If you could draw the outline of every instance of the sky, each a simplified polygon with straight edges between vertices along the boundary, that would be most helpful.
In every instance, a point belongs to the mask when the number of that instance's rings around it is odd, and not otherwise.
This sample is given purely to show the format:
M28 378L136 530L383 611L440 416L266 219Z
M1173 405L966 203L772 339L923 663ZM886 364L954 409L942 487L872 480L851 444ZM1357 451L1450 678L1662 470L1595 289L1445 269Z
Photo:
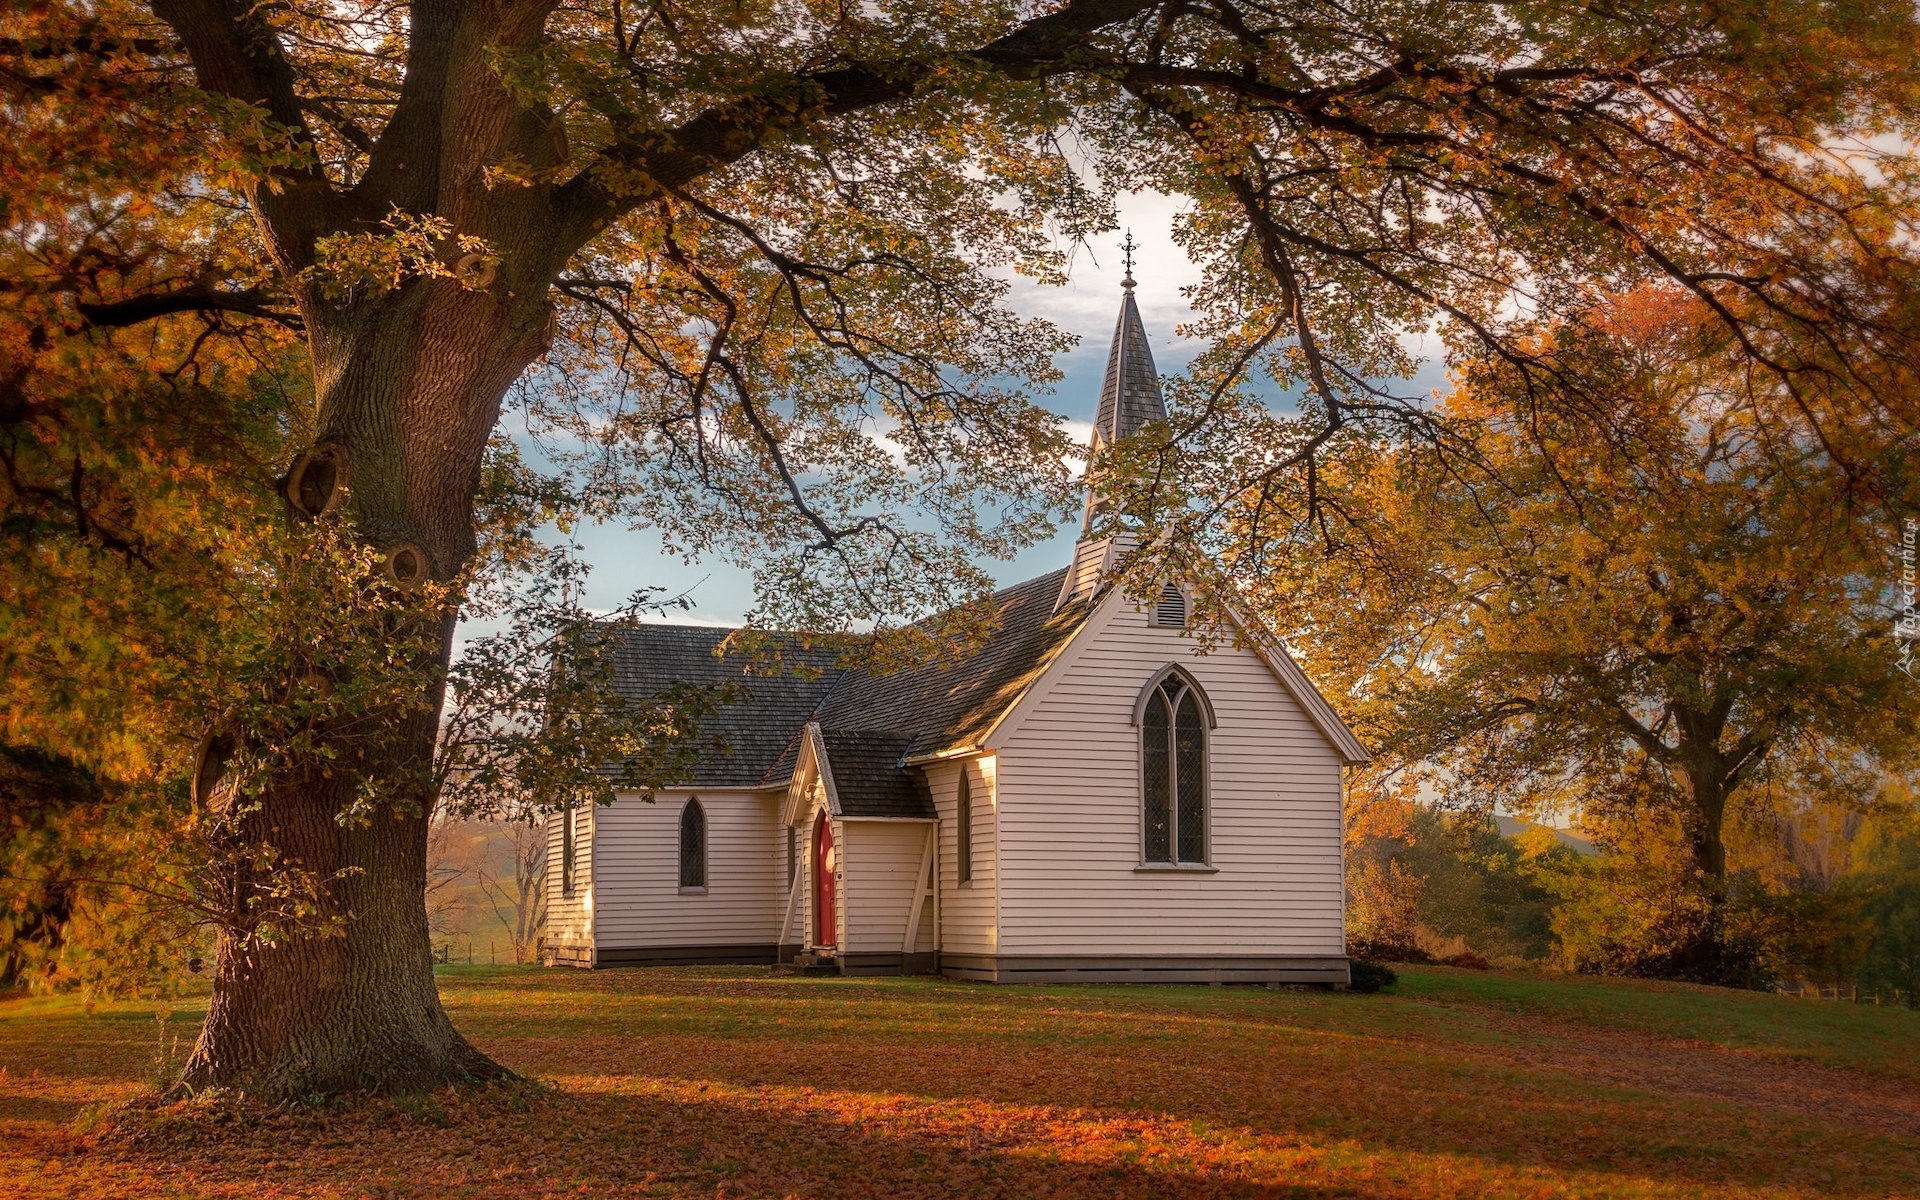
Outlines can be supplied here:
M1201 345L1177 336L1176 327L1194 316L1181 289L1200 280L1200 270L1171 239L1181 199L1145 191L1119 196L1120 230L1074 252L1069 283L1052 287L1016 276L1009 302L1022 315L1043 317L1080 339L1075 347L1055 359L1065 378L1041 401L1067 420L1070 433L1084 441L1090 430L1122 294L1121 240L1130 232L1137 245L1134 260L1135 292L1158 372L1165 377L1184 370ZM668 595L686 594L694 608L671 615L673 622L741 625L754 599L750 572L719 560L689 562L664 552L657 531L602 524L581 529L575 535L593 569L586 598L589 608L611 609L639 588L663 587ZM1001 587L1054 570L1070 560L1078 522L1068 522L1053 539L1031 546L1011 560L984 560L981 564ZM1421 378L1417 385L1424 390L1437 381Z

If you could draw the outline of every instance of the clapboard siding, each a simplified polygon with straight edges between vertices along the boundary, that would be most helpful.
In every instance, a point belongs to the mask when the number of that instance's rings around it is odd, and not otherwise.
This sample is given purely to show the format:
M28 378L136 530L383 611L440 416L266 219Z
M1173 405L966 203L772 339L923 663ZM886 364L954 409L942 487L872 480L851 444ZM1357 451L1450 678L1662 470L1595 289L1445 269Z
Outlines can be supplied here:
M547 894L546 928L543 936L547 961L564 961L571 965L591 966L593 939L592 925L593 833L595 808L590 807L575 811L576 868L574 893L570 896L563 895L563 819L560 813L548 814L545 820L547 851L545 883Z
M930 824L916 821L881 821L852 819L839 822L842 838L841 901L844 941L840 949L848 954L901 952ZM931 903L923 911L915 951L933 950Z
M598 812L595 826L594 933L600 950L685 946L770 945L777 938L787 896L785 833L778 820L779 793L701 790L660 792L652 804L628 793ZM700 799L707 823L706 893L682 893L679 887L679 821L689 796Z
M940 842L937 857L940 896L939 911L939 947L943 953L994 954L998 946L997 876L996 863L997 829L995 791L995 761L989 758L929 764L925 773L938 817ZM966 884L958 882L958 783L962 769L969 772L972 813L972 881Z
M1150 626L1146 614L1116 599L1117 611L1095 622L1015 726L997 737L1000 953L1082 955L1342 955L1341 760L1265 663L1251 650L1222 645L1201 656L1183 631ZM1131 719L1140 690L1169 662L1177 662L1205 688L1219 723L1210 733L1210 874L1142 874L1138 736Z

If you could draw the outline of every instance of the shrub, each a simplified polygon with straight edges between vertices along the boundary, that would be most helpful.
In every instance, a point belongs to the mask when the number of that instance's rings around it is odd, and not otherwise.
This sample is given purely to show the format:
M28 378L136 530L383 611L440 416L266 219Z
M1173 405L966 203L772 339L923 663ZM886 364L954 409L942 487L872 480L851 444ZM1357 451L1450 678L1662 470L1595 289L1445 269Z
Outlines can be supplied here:
M1365 960L1377 963L1394 962L1421 964L1434 962L1433 956L1414 942L1389 941L1357 936L1348 938L1348 954L1356 960Z
M1350 959L1350 991L1366 993L1376 993L1385 988L1394 986L1398 979L1397 973L1383 964L1363 958Z

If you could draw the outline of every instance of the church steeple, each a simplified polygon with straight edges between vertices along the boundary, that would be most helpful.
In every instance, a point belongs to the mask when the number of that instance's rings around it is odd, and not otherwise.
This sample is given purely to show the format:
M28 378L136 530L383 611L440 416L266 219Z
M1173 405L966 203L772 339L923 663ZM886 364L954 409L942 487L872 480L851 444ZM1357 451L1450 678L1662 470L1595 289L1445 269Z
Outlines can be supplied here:
M1133 251L1137 248L1129 232L1123 245L1125 273L1121 283L1123 296L1107 363L1089 451L1090 463L1119 440L1135 435L1151 422L1166 419L1165 404L1144 326L1134 298ZM1106 502L1094 471L1090 465L1081 537L1076 545L1074 563L1064 583L1059 603L1063 605L1078 594L1093 591L1121 547L1112 545L1113 539L1091 537L1094 520Z
M1165 419L1166 411L1150 346L1133 294L1132 252L1136 247L1129 235L1123 246L1126 273L1122 280L1123 296L1105 372L1090 450L1095 455L1121 439L1134 435L1152 421Z

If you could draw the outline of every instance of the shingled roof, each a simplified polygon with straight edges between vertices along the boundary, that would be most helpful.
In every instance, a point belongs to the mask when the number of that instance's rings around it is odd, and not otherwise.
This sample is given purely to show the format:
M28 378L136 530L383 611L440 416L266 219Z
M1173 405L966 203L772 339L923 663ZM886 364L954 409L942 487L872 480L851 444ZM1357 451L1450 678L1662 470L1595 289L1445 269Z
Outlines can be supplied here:
M705 686L736 679L750 691L750 699L723 706L701 731L724 738L732 753L706 756L683 787L778 787L790 778L804 727L817 721L844 813L873 816L931 816L920 772L903 766L904 759L976 744L1085 623L1091 609L1085 601L1052 610L1065 571L1057 571L995 593L999 623L985 646L962 660L883 675L835 667L831 651L810 646L799 636L775 641L782 663L770 667L742 654L717 654L731 630L713 627L648 624L630 631L619 648L617 685L622 696L648 698L675 681Z
M910 743L907 737L888 733L823 730L821 737L842 815L873 817L933 818L935 814L931 796L922 771L900 765Z
M819 718L823 730L887 731L909 737L905 758L975 745L1084 624L1091 610L1085 599L1053 611L1065 573L1062 569L995 593L998 625L987 645L958 662L881 675L851 671L824 700Z
M748 698L724 706L700 728L703 735L716 735L729 751L703 756L691 777L679 782L692 787L756 787L787 748L796 731L801 728L841 673L832 650L810 645L797 636L776 641L777 663L739 653L719 654L723 643L734 630L708 626L644 624L629 631L616 651L616 692L631 700L648 700L676 682L708 687L733 680L743 686Z

